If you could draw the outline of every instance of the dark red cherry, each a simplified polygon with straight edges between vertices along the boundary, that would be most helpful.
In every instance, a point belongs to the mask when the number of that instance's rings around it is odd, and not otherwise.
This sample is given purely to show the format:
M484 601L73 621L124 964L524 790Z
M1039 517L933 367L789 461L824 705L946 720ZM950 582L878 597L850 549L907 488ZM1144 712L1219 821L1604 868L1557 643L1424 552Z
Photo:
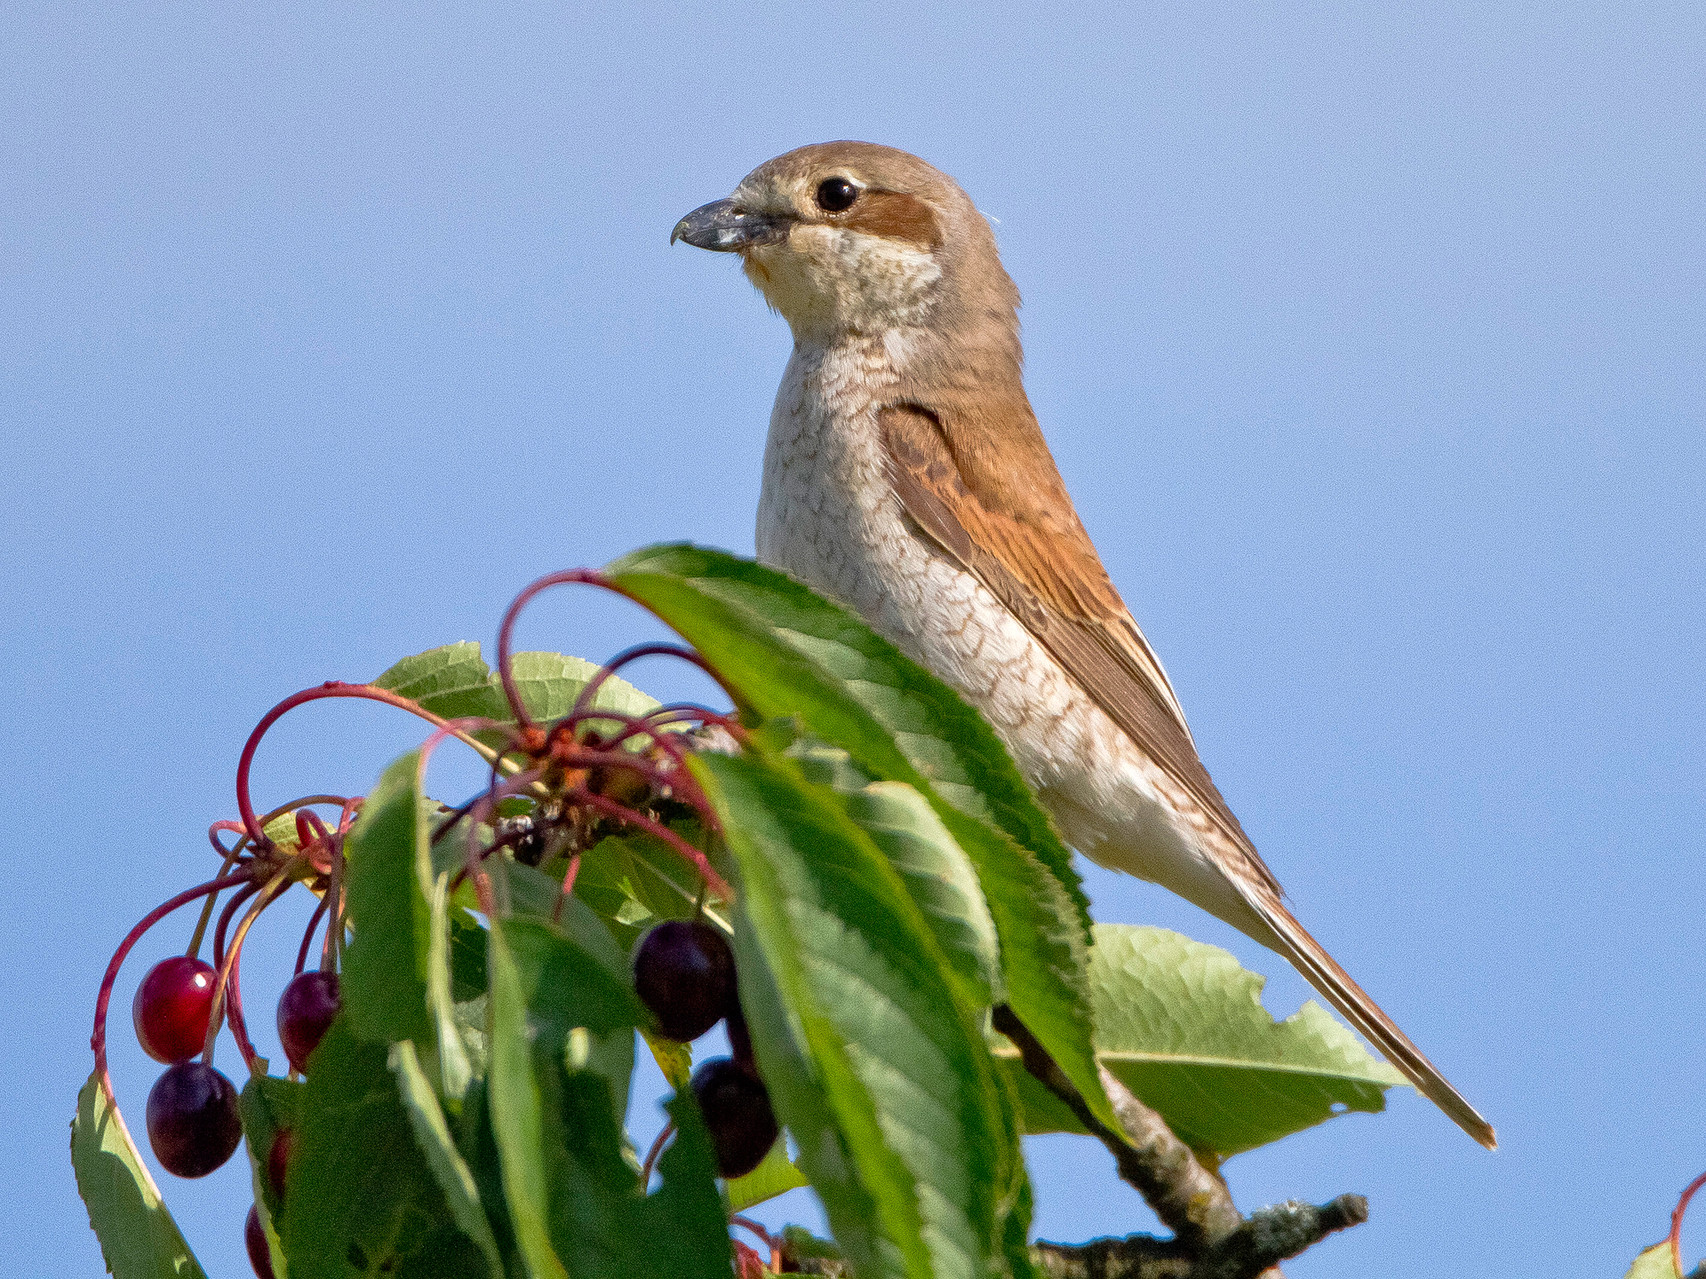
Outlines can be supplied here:
M292 1129L284 1128L276 1131L267 1156L267 1167L268 1183L275 1197L282 1199L285 1188L288 1165L291 1155L294 1137Z
M257 1279L275 1279L270 1251L263 1226L260 1221L257 1208L251 1204L244 1226L244 1240L247 1253Z
M640 999L655 1016L663 1036L684 1043L700 1037L728 1012L735 1000L735 966L732 951L722 933L702 920L661 922L646 934L636 949L633 962L635 989Z
M712 1139L719 1176L726 1178L742 1177L760 1164L780 1134L766 1088L757 1076L728 1057L708 1060L693 1072L691 1084Z
M146 1106L146 1126L152 1149L163 1166L178 1177L193 1178L204 1176L223 1165L235 1150L241 1137L237 1090L223 1074L201 1061L189 1061L168 1067L151 1089Z
M169 1065L186 1060L202 1052L206 1039L216 977L215 970L203 960L186 956L173 956L154 965L144 977L133 999L133 1021L139 1042L150 1057Z
M292 1067L306 1074L306 1063L338 1012L339 1004L339 985L337 973L316 971L299 973L286 987L279 1001L277 1017L279 1036Z

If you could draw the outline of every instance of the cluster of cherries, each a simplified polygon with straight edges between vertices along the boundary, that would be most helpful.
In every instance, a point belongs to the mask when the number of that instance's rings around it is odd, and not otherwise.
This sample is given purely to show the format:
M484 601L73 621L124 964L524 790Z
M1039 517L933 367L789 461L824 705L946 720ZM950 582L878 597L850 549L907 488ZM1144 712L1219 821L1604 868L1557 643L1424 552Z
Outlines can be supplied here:
M146 974L133 999L133 1019L139 1043L150 1057L169 1066L150 1090L146 1112L146 1127L152 1149L163 1167L179 1177L197 1178L215 1171L230 1158L242 1136L237 1090L229 1078L204 1059L195 1059L204 1052L214 1008L217 973L209 963L185 954L160 961ZM285 988L278 1005L278 1032L293 1070L301 1072L338 1010L338 978L334 972L308 971L297 974Z
M162 961L147 973L132 1003L136 1034L147 1053L168 1066L149 1094L146 1127L160 1165L180 1177L203 1177L228 1161L242 1138L237 1089L211 1062L216 1033L227 1024L250 1071L264 1069L244 1026L239 963L244 938L261 912L293 884L304 883L320 898L278 1007L278 1033L293 1071L306 1073L310 1056L339 1009L337 965L343 941L343 843L363 801L321 794L258 815L249 797L249 772L257 747L274 722L294 707L328 697L384 701L436 725L422 751L423 762L450 735L479 746L474 735L496 732L505 738L487 789L440 824L435 840L463 821L495 832L484 848L472 840L458 882L468 882L483 914L496 910L487 858L502 854L532 865L559 856L566 862L558 908L573 890L581 853L612 827L645 830L696 868L711 898L732 899L732 892L705 857L668 823L676 816L694 816L708 830L716 829L716 816L684 764L691 729L741 737L738 722L702 707L680 703L639 717L592 705L601 683L628 661L658 653L678 657L716 675L698 654L675 645L651 644L631 649L600 669L566 715L550 723L535 723L521 700L510 660L510 635L521 607L547 586L574 582L610 586L598 574L576 570L539 579L513 602L499 631L497 670L513 720L443 719L398 693L375 686L330 682L285 698L257 723L239 758L236 781L240 821L217 821L208 834L224 863L218 876L168 900L137 923L112 957L97 1000L93 1045L101 1087L113 1101L106 1063L106 1014L121 963L146 931L170 912L200 899L203 912L187 954ZM686 1043L726 1019L734 1056L703 1062L690 1081L712 1136L720 1175L739 1177L758 1165L777 1140L778 1126L757 1071L736 995L734 957L723 935L701 920L660 923L635 948L636 989L666 1037ZM251 1206L244 1235L257 1276L272 1279L272 1266L258 1212ZM265 1157L269 1182L282 1195L292 1135L282 1130ZM212 965L197 957L217 900L232 889L214 929ZM511 796L534 799L533 815L520 819L499 816ZM269 822L294 815L295 845L272 839ZM311 940L325 920L320 968L305 971ZM329 805L340 810L330 824L312 810Z
M720 1021L726 1021L733 1056L706 1060L693 1073L690 1083L711 1136L719 1175L728 1178L744 1176L761 1163L777 1139L779 1129L767 1091L755 1068L750 1038L738 1000L734 956L723 934L711 925L699 920L660 922L645 935L633 954L635 992L653 1015L664 1038L683 1043L697 1039Z

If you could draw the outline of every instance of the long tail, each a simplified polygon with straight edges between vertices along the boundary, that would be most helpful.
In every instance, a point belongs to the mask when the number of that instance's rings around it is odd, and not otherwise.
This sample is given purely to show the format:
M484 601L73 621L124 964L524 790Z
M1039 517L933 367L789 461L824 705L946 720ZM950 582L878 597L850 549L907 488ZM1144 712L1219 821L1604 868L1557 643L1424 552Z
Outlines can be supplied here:
M1277 900L1264 900L1253 893L1246 898L1276 936L1279 950L1320 994L1424 1094L1475 1140L1490 1150L1497 1146L1494 1129L1464 1098L1413 1043L1310 934Z

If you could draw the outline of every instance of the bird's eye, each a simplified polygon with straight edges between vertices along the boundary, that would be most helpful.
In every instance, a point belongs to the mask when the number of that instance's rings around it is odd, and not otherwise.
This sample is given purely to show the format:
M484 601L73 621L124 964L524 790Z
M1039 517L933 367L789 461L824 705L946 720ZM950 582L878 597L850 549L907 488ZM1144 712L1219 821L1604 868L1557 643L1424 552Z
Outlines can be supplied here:
M844 211L850 207L858 197L859 189L845 177L836 176L823 180L816 189L815 198L819 207L828 212L834 213Z

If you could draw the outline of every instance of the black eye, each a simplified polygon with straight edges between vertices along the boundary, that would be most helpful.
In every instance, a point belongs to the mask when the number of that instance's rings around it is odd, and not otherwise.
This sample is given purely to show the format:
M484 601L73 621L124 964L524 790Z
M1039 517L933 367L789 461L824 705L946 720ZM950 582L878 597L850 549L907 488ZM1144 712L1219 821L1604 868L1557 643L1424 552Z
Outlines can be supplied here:
M817 204L827 212L843 212L854 203L859 193L859 188L846 178L837 176L825 179L817 187L815 197Z

